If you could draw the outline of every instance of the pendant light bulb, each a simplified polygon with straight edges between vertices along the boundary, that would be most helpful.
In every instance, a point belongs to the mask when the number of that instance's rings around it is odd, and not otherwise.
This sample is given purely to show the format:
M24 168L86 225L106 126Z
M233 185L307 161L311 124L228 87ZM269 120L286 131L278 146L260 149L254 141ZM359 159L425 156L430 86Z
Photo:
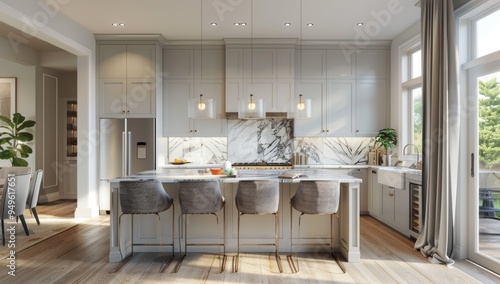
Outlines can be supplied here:
M206 105L203 100L203 95L201 94L200 93L200 97L198 105L198 110L205 110L206 106Z
M253 94L250 94L250 100L248 104L248 109L251 110L255 110L256 106L255 102L253 100Z
M302 94L300 94L299 97L299 101L297 105L297 109L300 110L304 110L305 106L305 104L302 100Z

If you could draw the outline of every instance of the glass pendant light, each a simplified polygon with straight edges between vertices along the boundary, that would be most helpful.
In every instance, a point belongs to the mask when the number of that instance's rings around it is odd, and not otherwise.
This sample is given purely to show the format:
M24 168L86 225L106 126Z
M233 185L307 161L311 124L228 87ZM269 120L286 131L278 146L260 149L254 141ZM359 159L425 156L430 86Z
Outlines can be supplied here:
M238 102L238 118L243 119L262 119L266 117L266 113L265 110L266 108L264 99L261 98L259 99L254 98L254 96L251 92L248 99L240 99ZM250 89L253 89L253 28L254 24L253 17L253 0L251 2L251 38L250 69L250 73L251 77L250 84Z
M214 99L204 99L203 94L199 94L199 99L194 98L189 100L188 105L188 117L196 119L212 119L216 118L215 112L215 103ZM200 0L200 68L201 72L200 89L203 82L203 0Z
M297 119L306 119L312 117L312 100L303 98L303 94L299 94L298 100L291 100L287 117ZM300 38L299 36L300 44L300 68L302 69L302 0L300 2ZM302 83L302 70L300 72L300 83ZM298 85L301 86L301 84Z

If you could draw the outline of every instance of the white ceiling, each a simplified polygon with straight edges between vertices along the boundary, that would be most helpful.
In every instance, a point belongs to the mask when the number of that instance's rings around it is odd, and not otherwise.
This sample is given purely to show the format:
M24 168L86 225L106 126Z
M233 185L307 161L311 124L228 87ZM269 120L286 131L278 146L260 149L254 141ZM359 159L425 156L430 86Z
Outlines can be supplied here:
M73 0L59 5L60 11L95 34L161 34L168 40L199 40L202 36L204 40L220 40L224 38L300 38L308 40L354 40L358 39L381 40L391 40L420 19L420 8L415 6L416 0L216 0L156 0L79 0ZM126 27L112 27L113 22L125 23ZM234 26L234 22L247 22L247 26ZM299 23L302 14L302 38ZM361 28L355 25L359 22L366 23ZM314 27L306 27L305 23L313 23ZM284 26L285 21L291 23L290 27ZM218 23L215 27L209 24L213 22ZM54 0L42 0L50 3ZM203 5L203 14L199 13Z

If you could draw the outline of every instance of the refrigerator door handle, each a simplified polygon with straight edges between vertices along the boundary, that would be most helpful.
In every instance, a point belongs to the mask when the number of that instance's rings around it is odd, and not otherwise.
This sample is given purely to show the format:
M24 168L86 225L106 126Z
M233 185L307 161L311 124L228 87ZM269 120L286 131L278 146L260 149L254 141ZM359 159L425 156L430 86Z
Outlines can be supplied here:
M131 131L128 131L127 136L128 140L127 141L128 146L127 149L128 153L127 154L127 175L133 174L131 172L132 150L132 135Z
M127 176L127 141L125 132L122 132L122 176Z

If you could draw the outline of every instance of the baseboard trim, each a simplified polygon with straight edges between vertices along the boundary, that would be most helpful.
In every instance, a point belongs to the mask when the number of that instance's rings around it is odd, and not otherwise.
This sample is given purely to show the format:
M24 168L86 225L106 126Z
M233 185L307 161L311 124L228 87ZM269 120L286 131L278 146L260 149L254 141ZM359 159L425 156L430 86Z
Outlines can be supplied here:
M42 195L39 196L38 203L44 204L42 203L52 202L61 199L59 192L53 192L55 193L51 193Z

